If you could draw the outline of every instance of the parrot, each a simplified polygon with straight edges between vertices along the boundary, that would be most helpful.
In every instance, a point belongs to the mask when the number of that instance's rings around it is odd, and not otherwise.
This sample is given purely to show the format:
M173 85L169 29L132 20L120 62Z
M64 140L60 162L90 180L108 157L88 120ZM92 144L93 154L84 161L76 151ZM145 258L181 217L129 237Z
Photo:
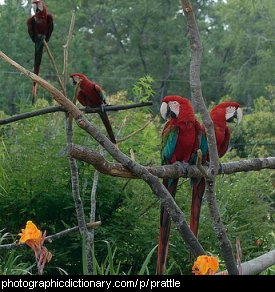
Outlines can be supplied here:
M34 72L37 76L39 73L43 51L44 46L43 41L49 42L51 36L54 28L53 19L52 15L47 12L46 6L42 0L32 0L32 4L34 15L27 20L27 24L29 36L35 44ZM37 84L38 83L34 82L32 92L32 104L34 104L36 100L37 90Z
M165 125L162 134L162 140L161 159L162 165L172 164L178 161L189 163L193 158L199 147L201 131L201 126L196 118L190 101L186 98L179 96L166 96L162 101L160 112L163 119L168 119L168 121ZM168 253L168 246L170 230L170 223L171 225L170 216L163 206L161 206L159 240L157 266L157 274L161 276L164 272ZM178 181L178 179L164 179L163 184L174 198L175 198Z
M77 99L80 103L82 105L86 107L101 107L99 114L104 125L107 131L111 141L113 143L116 145L116 139L113 132L108 116L104 108L105 105L107 105L106 101L106 97L104 92L98 84L88 79L84 74L78 73L74 73L70 75L70 77L72 82L74 86L79 87L78 91L76 94Z
M239 104L235 102L222 102L216 106L211 110L210 115L214 125L214 129L216 138L217 148L219 158L223 157L227 151L229 145L230 139L230 130L227 124L233 122L236 118L239 124L242 120L243 115L242 110ZM192 189L192 200L190 222L190 228L196 237L198 236L198 232L200 212L202 199L204 193L205 187L205 178L195 178L191 179ZM209 161L208 145L207 144L206 131L204 125L202 127L202 133L200 143L200 148L202 152L203 164Z

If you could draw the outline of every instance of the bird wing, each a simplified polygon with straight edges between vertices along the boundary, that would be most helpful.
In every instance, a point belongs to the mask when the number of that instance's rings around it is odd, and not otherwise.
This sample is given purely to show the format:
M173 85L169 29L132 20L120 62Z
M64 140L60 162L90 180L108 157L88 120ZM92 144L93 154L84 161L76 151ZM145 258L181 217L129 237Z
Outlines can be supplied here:
M47 21L48 29L46 37L46 42L48 42L52 34L54 28L53 19L52 15L50 14L48 14L47 17Z
M95 84L95 88L97 92L99 95L99 96L103 103L106 103L106 96L104 92L101 87L97 84Z
M30 17L27 22L28 31L29 35L33 42L35 42L35 32L34 28L35 24L35 21L33 17Z
M171 163L170 162L170 160L171 160L174 153L176 147L179 134L179 128L174 126L170 127L167 123L163 131L162 138L161 158L161 161L163 165Z
M230 140L230 130L227 126L225 129L225 134L222 144L221 143L219 150L218 148L219 152L218 150L219 157L223 157L225 154L227 152Z

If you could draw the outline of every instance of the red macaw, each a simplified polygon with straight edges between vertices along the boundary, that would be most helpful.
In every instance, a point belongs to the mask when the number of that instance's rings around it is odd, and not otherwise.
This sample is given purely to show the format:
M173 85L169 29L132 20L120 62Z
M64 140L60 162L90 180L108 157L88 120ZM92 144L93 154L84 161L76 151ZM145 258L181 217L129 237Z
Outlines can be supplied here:
M37 76L39 73L43 51L44 46L43 42L44 38L47 43L49 41L54 28L52 15L47 13L46 7L42 0L32 0L33 9L35 14L27 20L28 32L30 37L35 44L35 53L34 68L34 72ZM32 103L34 104L36 100L37 90L37 85L34 81L32 92Z
M230 140L230 130L227 125L227 123L233 122L236 117L239 124L242 119L243 114L239 104L235 102L223 102L213 108L210 113L211 118L214 124L214 128L215 132L217 147L218 154L220 158L224 156L228 148ZM199 221L202 198L204 193L205 187L205 178L200 178L198 179L192 179L192 204L191 209L190 228L196 237L198 233ZM202 150L203 160L204 162L209 160L208 148L206 136L206 131L204 126L202 126L202 133L200 145L200 149Z
M168 96L164 98L160 111L161 115L164 119L169 119L164 128L162 135L162 148L161 153L162 165L172 164L178 161L183 162L191 162L199 147L201 131L201 127L194 114L191 103L188 99L178 96ZM162 205L161 207L160 226L157 267L157 274L163 274L166 263L168 252L168 246L171 220L168 213ZM175 197L178 181L178 179L164 179L163 183L172 196Z
M116 141L108 116L103 108L106 104L106 98L104 92L99 85L92 81L87 78L84 74L79 73L75 73L70 75L71 78L74 85L79 87L77 94L77 98L81 105L88 107L101 107L102 110L99 113L99 114L111 140L116 145Z

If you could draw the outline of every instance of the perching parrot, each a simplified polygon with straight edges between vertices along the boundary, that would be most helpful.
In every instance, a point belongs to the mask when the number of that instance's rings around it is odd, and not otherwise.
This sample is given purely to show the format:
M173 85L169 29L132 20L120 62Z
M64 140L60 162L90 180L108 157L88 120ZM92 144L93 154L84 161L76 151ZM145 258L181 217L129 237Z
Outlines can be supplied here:
M214 124L215 135L216 137L218 155L220 158L224 156L228 148L230 140L230 130L227 125L227 121L229 123L234 121L236 118L239 124L242 119L243 114L239 104L235 102L223 102L213 108L210 113L211 118ZM197 178L191 180L192 184L192 204L191 209L190 228L196 237L198 233L199 221L202 198L204 193L205 187L205 178ZM200 145L200 150L201 148L203 158L203 162L209 161L208 147L207 142L206 135L206 131L204 126L202 126L202 133Z
M191 103L188 99L178 96L168 96L163 99L160 111L163 118L168 120L162 133L162 142L161 159L162 165L172 164L178 161L188 163L192 160L198 149L200 140L201 130L201 126L195 117ZM171 221L168 213L162 205L161 207L160 226L157 267L157 274L163 274L166 263L168 253L168 249ZM163 184L174 198L175 197L178 181L178 179L164 179Z
M112 143L116 144L116 140L108 117L103 107L107 104L106 101L106 97L103 91L99 85L92 81L87 78L84 74L79 73L75 73L70 75L72 81L75 86L79 86L78 92L77 92L76 96L81 105L88 107L101 107L102 110L99 113L100 116L109 136Z
M37 76L39 73L43 51L44 46L43 41L44 39L47 43L50 38L54 28L52 15L47 13L46 7L42 0L33 0L32 2L33 10L35 14L27 20L28 32L30 37L35 44L35 53L34 68L34 72ZM36 100L37 90L37 85L34 81L32 92L32 103L34 104Z

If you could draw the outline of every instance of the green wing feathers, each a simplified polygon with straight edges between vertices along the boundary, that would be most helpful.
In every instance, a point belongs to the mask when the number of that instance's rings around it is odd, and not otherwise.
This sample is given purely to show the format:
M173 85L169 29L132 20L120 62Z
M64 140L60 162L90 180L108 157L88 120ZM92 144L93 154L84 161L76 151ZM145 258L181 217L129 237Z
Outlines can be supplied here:
M105 93L104 92L99 85L96 84L95 87L96 90L100 97L100 99L104 102L102 103L106 103L107 98L106 97Z
M202 157L205 158L208 152L208 147L207 138L205 133L204 132L201 136L200 141L200 147L199 147L202 152Z
M162 146L161 153L161 161L162 165L169 164L175 150L179 133L179 128L175 127L168 129L165 128L163 132Z

